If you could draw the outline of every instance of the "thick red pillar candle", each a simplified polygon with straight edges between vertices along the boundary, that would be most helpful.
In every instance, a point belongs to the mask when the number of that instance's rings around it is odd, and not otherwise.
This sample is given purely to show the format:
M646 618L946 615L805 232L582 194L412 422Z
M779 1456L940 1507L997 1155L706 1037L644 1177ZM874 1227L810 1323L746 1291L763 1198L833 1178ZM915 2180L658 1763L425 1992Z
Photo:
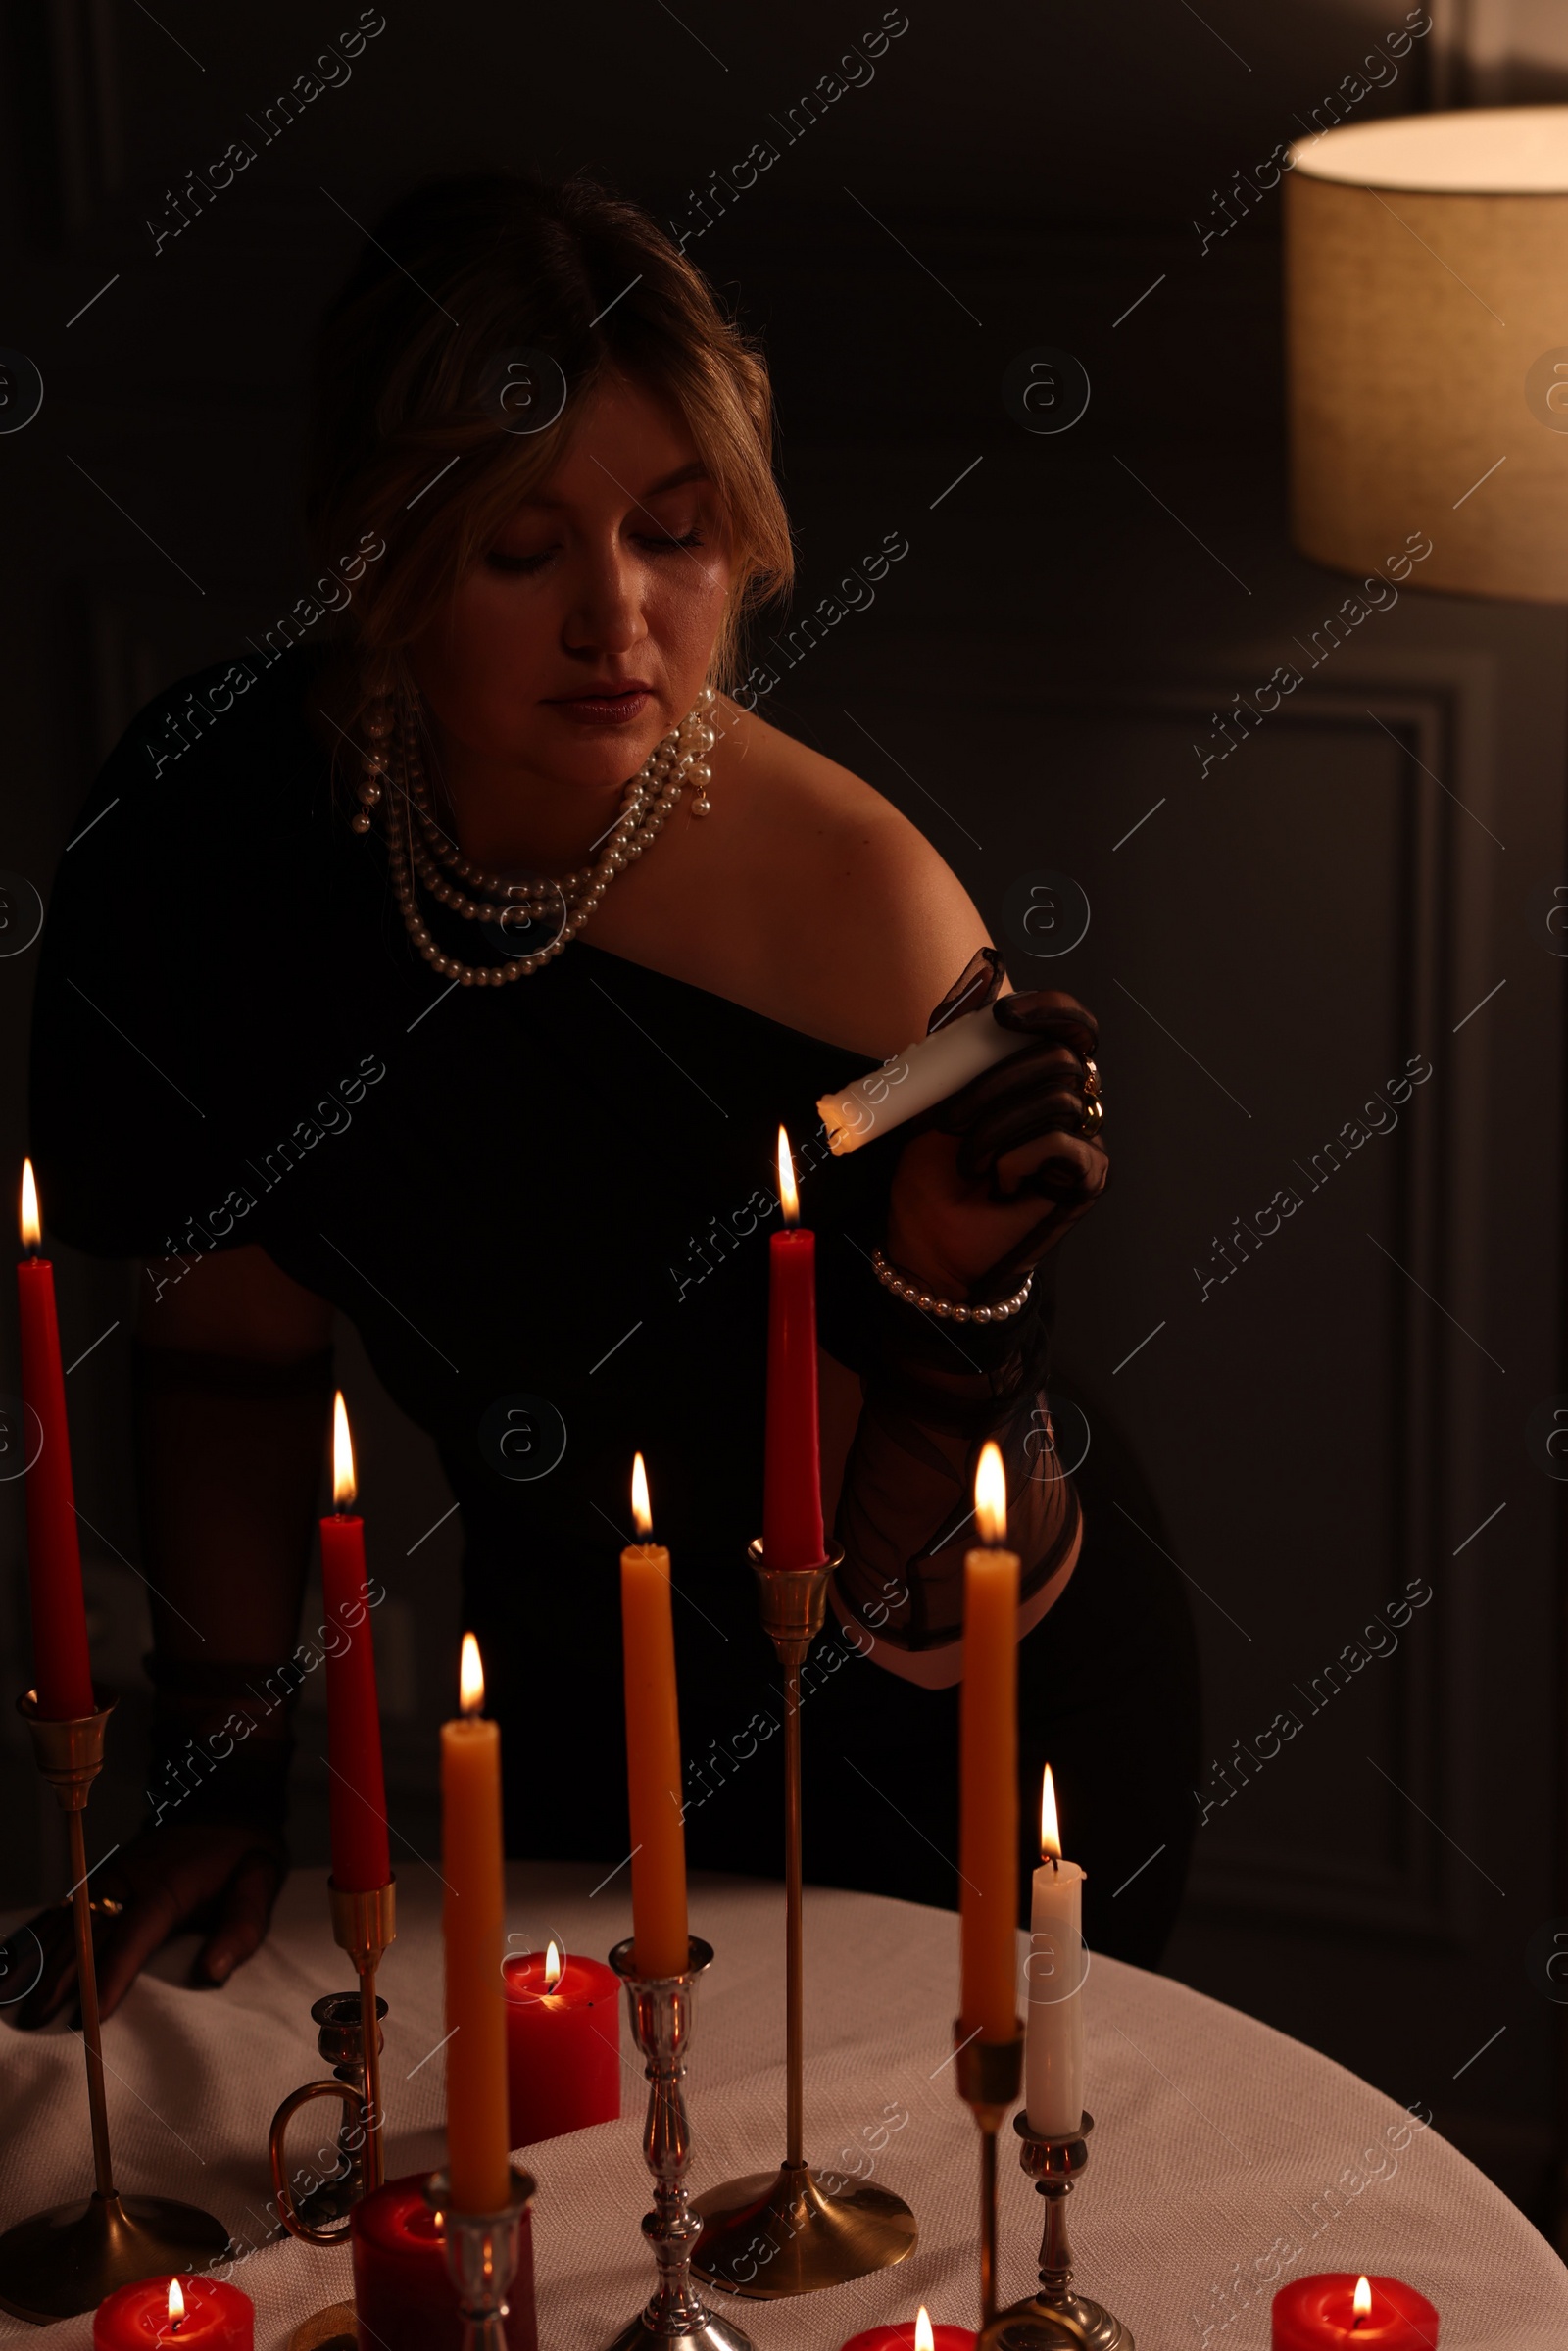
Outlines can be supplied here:
M456 2290L447 2268L442 2229L425 2200L422 2175L394 2179L352 2207L351 2226L354 2295L361 2351L462 2351L463 2326ZM510 2293L504 2332L511 2351L537 2351L530 2208L520 2215L518 2263Z
M798 1226L798 1200L787 1137L781 1126L778 1145L779 1195L787 1229L771 1236L763 1524L763 1563L766 1568L789 1569L819 1565L825 1557L820 1477L815 1298L814 1234Z
M234 2285L203 2276L182 2274L139 2279L113 2292L98 2306L93 2320L92 2351L143 2351L154 2343L172 2351L254 2351L254 2307L250 2299ZM175 2288L174 2304L183 2304L176 2318L171 2298L171 2288Z
M842 2346L842 2351L972 2351L977 2339L974 2331L952 2325L929 2326L926 2332L917 2332L917 2322L910 2321L895 2325L878 2327L858 2334Z
M34 1674L39 1715L48 1720L80 1719L94 1710L52 1262L32 1252L17 1266L23 1396L41 1425L41 1445L25 1476L27 1543ZM22 1195L22 1235L30 1251L35 1251L41 1235L31 1164L24 1161ZM12 1434L24 1461L32 1450L30 1423Z
M519 2147L620 2117L620 1978L599 1961L567 1954L563 1959L552 1942L548 1952L514 1956L504 1962L510 2145Z
M1272 2306L1272 2351L1435 2351L1439 2338L1439 2312L1424 2295L1396 2278L1381 2276L1367 2277L1369 2307L1357 2323L1354 2302L1359 2279L1356 2273L1320 2274L1291 2281L1274 2296Z
M332 1884L342 1891L365 1892L388 1885L391 1875L380 1729L364 1543L364 1520L349 1508L355 1497L354 1465L342 1394L336 1396L334 1411L334 1489L340 1507L320 1522L328 1718L329 1804Z

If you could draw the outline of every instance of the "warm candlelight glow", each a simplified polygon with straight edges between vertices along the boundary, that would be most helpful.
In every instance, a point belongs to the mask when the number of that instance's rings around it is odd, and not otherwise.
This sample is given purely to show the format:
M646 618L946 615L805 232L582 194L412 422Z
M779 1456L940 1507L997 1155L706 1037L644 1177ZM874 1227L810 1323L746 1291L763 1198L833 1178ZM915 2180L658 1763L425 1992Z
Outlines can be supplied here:
M791 1152L786 1131L781 1124L778 1134L777 1159L779 1196L785 1224L793 1229L799 1223L799 1201Z
M551 1938L547 1950L544 1973L546 1991L553 1990L560 1982L564 1972L564 1964L558 1943Z
M934 2351L934 2334L928 2312L925 2307L920 2306L915 2324L914 2340L915 2351Z
M21 1238L24 1246L32 1249L39 1246L41 1239L41 1229L35 1181L30 1158L24 1158L22 1178L20 1219Z
M1358 2278L1353 2297L1353 2325L1358 2327L1371 2313L1371 2291L1368 2277L1362 2274Z
M651 1537L653 1525L648 1481L643 1457L639 1450L634 1457L631 1487L632 1512L637 1533L645 1542Z
M185 2314L184 2298L177 2278L172 2278L168 2288L168 2321L172 2330L177 2328Z
M463 1636L460 1670L460 1703L464 1718L475 1718L482 1712L485 1692L483 1670L476 1639L470 1632Z
M334 1508L343 1511L352 1509L357 1494L356 1475L352 1444L343 1396L340 1391L335 1394L333 1444L333 1479Z
M1041 1847L1043 1856L1054 1857L1059 1861L1061 1850L1054 1779L1051 1767L1046 1765L1043 1780L1041 1815Z
M988 1441L982 1450L975 1478L975 1519L982 1543L988 1545L1000 1545L1005 1542L1007 1503L1004 1470L1000 1449L994 1442Z

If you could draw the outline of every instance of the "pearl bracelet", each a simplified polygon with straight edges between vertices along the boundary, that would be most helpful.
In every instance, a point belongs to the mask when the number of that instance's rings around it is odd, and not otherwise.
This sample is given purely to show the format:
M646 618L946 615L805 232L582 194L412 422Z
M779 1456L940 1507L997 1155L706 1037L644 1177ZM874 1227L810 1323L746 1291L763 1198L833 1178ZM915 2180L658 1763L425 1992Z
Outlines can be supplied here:
M897 1297L924 1311L955 1322L988 1325L1007 1320L1019 1312L1027 1301L1032 1288L1033 1271L1026 1275L1023 1284L1010 1298L991 1305L971 1306L922 1292L917 1284L906 1279L889 1264L878 1247L872 1250L871 1263L877 1280Z

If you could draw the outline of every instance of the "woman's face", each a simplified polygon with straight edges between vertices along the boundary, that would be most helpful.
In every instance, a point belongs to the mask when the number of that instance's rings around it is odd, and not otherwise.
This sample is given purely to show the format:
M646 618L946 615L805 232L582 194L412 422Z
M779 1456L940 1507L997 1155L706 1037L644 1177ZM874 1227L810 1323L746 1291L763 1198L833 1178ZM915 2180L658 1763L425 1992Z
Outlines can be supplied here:
M692 707L705 680L731 574L723 507L677 409L614 374L595 394L561 461L541 488L520 504L461 583L447 612L412 648L415 677L452 751L490 771L511 768L535 781L598 794L624 784Z

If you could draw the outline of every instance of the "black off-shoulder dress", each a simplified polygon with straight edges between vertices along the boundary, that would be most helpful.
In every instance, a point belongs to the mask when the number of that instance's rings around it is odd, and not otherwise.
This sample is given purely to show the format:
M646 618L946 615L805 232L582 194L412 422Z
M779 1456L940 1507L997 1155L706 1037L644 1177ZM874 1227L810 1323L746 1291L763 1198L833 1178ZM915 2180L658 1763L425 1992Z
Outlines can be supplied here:
M618 1558L632 1451L645 1451L673 1563L692 1864L760 1872L779 1868L780 1697L744 1553L760 1521L766 1275L778 1122L804 1145L803 1217L818 1230L823 1343L853 1367L889 1165L879 1148L828 1160L813 1103L868 1067L863 1059L580 940L542 969L504 988L465 989L439 978L413 950L392 897L380 834L353 834L306 708L317 657L300 647L264 670L258 659L182 681L140 712L99 775L57 877L42 944L32 1061L32 1145L51 1231L95 1255L179 1258L251 1243L352 1318L388 1392L436 1444L465 1525L465 1610L486 1656L490 1710L502 1721L511 1850L620 1862L627 1850L619 1692ZM1085 1929L1093 1945L1152 1964L1173 1919L1196 1817L1197 1687L1191 1628L1175 1574L1109 1504L1114 1492L1147 1527L1153 1509L1102 1415L1092 1414L1096 1441L1079 1477L1085 1545L1067 1592L1021 1647L1024 1865L1043 1759L1052 1759L1089 1879ZM950 1906L956 1891L956 1692L920 1690L858 1656L829 1625L807 1670L808 1876ZM439 908L432 928L471 958L475 932ZM554 1737L571 1765L553 1778L537 1764Z

